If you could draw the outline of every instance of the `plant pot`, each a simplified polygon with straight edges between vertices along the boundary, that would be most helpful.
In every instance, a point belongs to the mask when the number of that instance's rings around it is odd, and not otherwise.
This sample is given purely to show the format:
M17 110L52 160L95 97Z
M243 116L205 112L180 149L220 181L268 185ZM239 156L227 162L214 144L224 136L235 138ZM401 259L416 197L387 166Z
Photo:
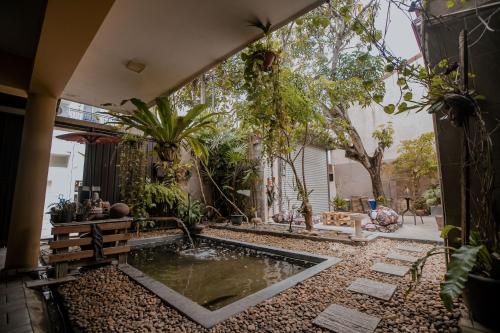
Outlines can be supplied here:
M435 206L431 206L430 209L430 215L434 216L439 215L443 215L443 212L442 205L437 205Z
M231 215L230 219L232 224L235 225L240 225L242 224L243 216L244 215L240 215L234 214L235 215Z
M468 308L474 320L496 332L500 332L500 321L498 318L498 301L500 298L500 280L493 279L473 274L470 274L463 293L464 301Z
M425 216L426 214L426 213L425 209L417 209L415 212L417 216Z
M444 228L444 217L441 215L436 215L435 217L439 232L440 231Z
M202 233L205 227L204 225L197 224L193 225L195 226L189 227L189 232L193 235L197 235Z

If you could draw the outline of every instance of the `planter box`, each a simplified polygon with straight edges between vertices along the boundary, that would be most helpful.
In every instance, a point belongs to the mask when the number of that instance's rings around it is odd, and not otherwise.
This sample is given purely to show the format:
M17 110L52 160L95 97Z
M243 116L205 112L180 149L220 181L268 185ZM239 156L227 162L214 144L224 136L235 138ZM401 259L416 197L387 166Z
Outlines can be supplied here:
M443 215L443 210L442 205L438 205L436 206L431 206L430 209L430 215L433 216L439 215Z

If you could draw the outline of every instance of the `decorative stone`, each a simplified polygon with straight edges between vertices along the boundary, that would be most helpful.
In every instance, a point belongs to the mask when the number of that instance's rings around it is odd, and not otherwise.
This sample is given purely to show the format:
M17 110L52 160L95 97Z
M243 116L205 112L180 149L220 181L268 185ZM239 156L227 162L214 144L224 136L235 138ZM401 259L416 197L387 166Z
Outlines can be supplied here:
M316 317L313 321L313 323L319 326L335 332L350 333L372 333L378 325L381 319L377 317L373 316L336 304L332 304Z
M406 266L401 266L383 263L375 263L370 269L373 271L389 274L399 276L403 276L409 271L410 267Z
M397 287L396 285L381 282L369 279L361 278L357 278L347 289L347 290L364 294L377 298L384 300L390 300L395 291Z
M416 262L419 258L414 256L407 255L403 255L398 253L392 252L390 252L387 256L386 254L386 258L391 259L403 261L412 262L412 263Z
M130 212L130 208L124 203L114 203L110 208L110 217L113 218L121 218L127 216Z

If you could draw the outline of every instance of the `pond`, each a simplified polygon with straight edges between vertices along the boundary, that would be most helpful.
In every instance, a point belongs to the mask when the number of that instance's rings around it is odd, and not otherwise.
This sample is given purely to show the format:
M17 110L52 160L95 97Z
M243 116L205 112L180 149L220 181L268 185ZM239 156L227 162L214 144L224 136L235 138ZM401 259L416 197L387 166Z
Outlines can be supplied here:
M151 277L209 310L216 310L305 270L316 263L284 257L247 248L237 247L226 244L200 242L195 249L180 248L172 245L165 245L137 250L130 253L128 263Z

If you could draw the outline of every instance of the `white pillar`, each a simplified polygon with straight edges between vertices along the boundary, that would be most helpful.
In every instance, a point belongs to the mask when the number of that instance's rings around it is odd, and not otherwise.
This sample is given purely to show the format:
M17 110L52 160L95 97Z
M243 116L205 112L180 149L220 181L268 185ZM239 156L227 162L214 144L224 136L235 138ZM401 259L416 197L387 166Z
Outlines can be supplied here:
M5 268L21 268L28 269L38 266L38 261L40 242L40 237L43 220L44 205L51 146L54 123L56 112L57 99L49 96L29 94L24 121L22 138L12 210Z

